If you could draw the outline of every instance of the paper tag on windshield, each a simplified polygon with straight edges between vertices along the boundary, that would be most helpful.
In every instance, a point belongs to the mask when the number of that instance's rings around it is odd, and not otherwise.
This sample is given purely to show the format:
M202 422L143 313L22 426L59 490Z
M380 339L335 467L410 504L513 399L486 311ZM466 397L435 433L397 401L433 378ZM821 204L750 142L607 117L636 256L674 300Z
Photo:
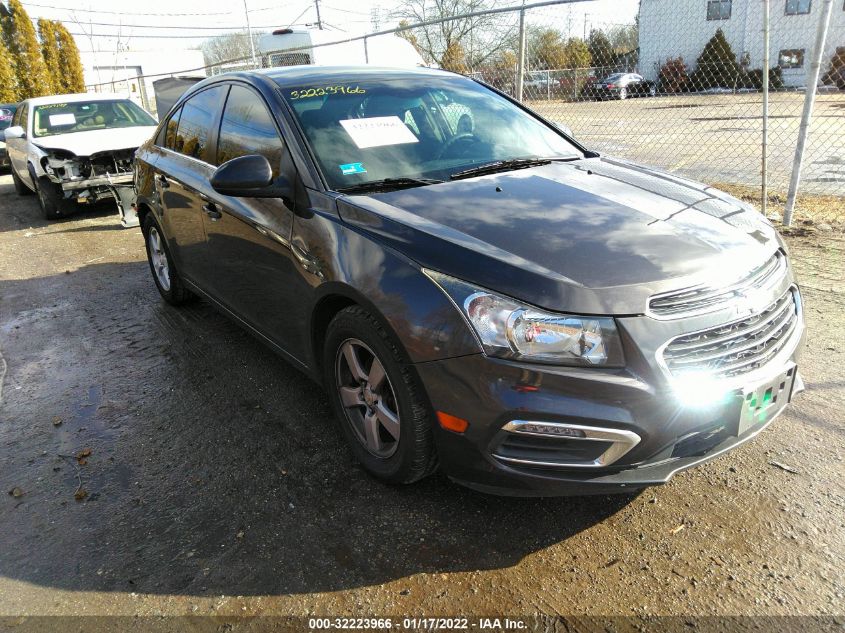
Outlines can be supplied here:
M398 116L387 116L344 120L339 121L359 149L375 147L419 142L411 130L406 126Z
M64 113L62 114L55 114L49 116L49 122L51 126L74 125L76 124L75 114L71 113Z

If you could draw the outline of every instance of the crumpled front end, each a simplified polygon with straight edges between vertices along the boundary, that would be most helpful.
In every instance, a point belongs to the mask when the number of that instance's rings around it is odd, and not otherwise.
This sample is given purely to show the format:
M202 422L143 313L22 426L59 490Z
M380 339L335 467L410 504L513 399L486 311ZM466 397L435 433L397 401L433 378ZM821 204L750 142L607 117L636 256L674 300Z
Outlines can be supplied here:
M44 148L44 155L40 160L43 171L50 180L62 190L65 199L70 199L82 204L92 204L105 199L114 198L125 226L137 224L132 204L134 196L133 183L133 167L136 148L103 151L86 156L78 156L68 150Z

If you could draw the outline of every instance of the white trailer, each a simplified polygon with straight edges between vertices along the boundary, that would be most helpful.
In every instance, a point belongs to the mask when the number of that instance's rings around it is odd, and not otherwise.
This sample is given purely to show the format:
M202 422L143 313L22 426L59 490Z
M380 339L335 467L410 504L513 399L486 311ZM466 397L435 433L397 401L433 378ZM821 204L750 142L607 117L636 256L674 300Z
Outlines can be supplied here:
M264 66L323 65L371 65L407 68L426 65L422 57L410 42L393 34L387 34L349 41L338 41L344 36L335 31L301 28L289 28L277 30L260 38L258 46Z

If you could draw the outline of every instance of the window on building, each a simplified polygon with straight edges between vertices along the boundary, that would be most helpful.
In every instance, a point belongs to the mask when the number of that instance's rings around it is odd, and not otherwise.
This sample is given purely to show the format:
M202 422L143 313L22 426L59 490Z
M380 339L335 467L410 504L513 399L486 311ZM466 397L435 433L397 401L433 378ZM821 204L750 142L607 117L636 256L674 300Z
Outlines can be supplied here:
M732 0L708 0L707 7L707 20L726 20L731 18Z
M273 170L274 178L278 176L284 147L270 112L259 95L250 89L237 85L233 85L227 99L220 127L216 161L218 165L237 157L253 154L260 154L267 158Z
M806 14L810 13L811 5L811 0L786 0L785 15L793 15Z
M782 68L803 68L804 64L804 57L805 49L786 49L779 52L778 65Z

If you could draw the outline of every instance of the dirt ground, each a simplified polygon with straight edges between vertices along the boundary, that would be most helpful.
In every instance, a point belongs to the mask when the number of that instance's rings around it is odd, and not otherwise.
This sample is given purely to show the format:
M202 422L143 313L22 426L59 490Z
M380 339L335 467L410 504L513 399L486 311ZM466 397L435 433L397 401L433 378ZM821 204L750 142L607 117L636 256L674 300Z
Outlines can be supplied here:
M845 615L845 421L845 233L808 228L788 238L806 304L809 334L801 368L808 388L766 432L731 453L638 495L555 499L502 499L465 490L439 474L413 487L391 488L370 479L353 461L338 435L322 390L204 303L177 310L162 303L150 277L139 229L122 229L110 209L88 212L60 222L42 222L34 197L16 197L8 174L0 177L0 374L0 616L63 615L438 615L544 614L606 615Z
M758 93L711 95L698 94L595 102L529 101L528 105L550 119L564 123L572 129L576 137L592 148L649 165L654 165L706 182L720 182L758 187L761 180L762 100ZM813 114L802 171L802 190L813 194L845 195L845 92L818 94ZM788 191L804 98L804 93L771 93L770 101L768 166L770 187L774 190ZM845 222L845 204L839 219Z

